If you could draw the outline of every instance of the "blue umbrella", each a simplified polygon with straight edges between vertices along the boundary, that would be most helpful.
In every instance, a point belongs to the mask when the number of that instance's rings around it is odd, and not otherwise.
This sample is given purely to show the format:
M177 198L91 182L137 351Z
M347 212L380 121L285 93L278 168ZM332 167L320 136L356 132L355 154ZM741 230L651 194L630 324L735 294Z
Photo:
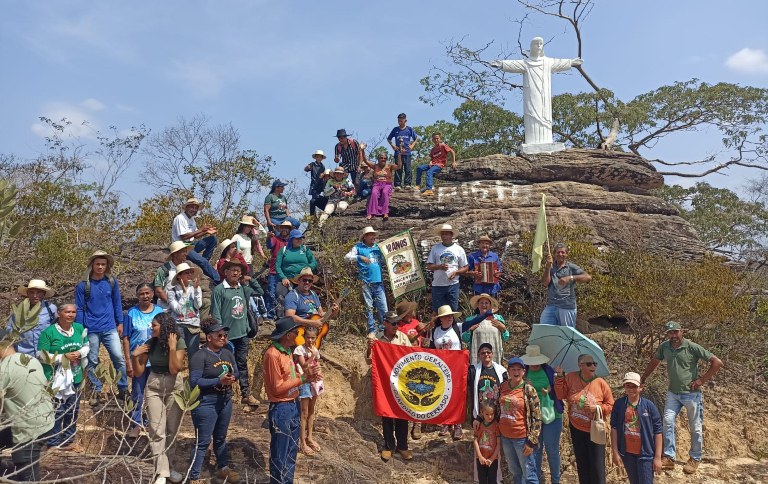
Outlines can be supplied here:
M567 372L578 371L578 356L582 354L590 354L598 364L596 372L596 376L607 376L609 373L603 350L598 344L572 327L543 324L534 324L527 344L540 346L541 353L551 358L549 364L553 368L560 366Z

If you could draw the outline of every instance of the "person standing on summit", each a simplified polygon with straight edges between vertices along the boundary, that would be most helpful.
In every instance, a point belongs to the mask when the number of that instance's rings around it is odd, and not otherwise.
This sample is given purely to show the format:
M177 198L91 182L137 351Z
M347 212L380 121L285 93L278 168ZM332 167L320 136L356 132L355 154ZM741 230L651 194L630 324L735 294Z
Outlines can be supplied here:
M390 133L387 140L394 151L396 158L401 149L402 161L402 166L395 174L394 185L396 190L409 189L412 187L411 152L419 139L412 127L406 125L407 121L407 117L405 113L400 113L397 118L398 124Z
M359 143L347 134L345 129L338 129L336 135L338 142L335 146L334 151L335 155L334 162L339 163L339 166L345 169L349 175L353 185L357 190L358 184L357 177L359 164L358 159L358 154L360 147Z

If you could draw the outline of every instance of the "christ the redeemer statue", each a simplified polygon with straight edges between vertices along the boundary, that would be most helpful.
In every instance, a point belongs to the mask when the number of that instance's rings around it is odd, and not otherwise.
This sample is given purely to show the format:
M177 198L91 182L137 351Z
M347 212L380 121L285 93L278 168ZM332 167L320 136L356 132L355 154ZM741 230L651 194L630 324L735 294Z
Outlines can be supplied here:
M582 59L561 59L545 57L543 49L544 40L540 37L536 37L531 40L530 51L530 58L521 60L506 60L494 61L491 65L507 72L523 74L524 124L525 142L522 146L522 152L528 154L560 151L565 149L564 143L553 143L552 132L552 102L551 73L565 71L582 64Z

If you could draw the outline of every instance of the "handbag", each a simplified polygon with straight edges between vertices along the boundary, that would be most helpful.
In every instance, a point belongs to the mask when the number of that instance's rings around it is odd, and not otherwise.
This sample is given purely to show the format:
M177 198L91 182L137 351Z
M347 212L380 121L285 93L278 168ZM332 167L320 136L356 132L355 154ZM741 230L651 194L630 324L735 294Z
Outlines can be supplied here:
M258 316L252 311L250 307L246 308L248 326L248 330L246 336L251 339L256 337L258 333L259 327Z
M603 418L601 406L597 405L595 416L591 422L590 437L592 442L599 445L606 445L608 439L607 428Z

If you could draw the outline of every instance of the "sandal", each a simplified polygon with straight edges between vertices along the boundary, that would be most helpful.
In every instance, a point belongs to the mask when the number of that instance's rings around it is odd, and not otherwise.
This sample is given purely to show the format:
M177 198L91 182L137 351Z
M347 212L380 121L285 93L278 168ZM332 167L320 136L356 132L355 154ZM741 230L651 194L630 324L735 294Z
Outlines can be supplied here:
M321 446L315 441L313 440L308 442L308 446L314 450L314 451L319 452L321 451Z
M312 456L316 453L315 452L310 446L303 446L300 450L303 454L308 456Z

